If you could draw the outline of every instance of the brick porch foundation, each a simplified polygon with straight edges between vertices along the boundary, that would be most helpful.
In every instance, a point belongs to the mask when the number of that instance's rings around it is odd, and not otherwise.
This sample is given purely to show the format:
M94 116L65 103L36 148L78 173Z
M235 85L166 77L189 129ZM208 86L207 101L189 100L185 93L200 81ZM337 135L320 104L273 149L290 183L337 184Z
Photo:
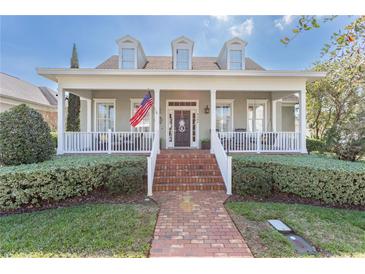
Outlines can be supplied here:
M149 257L179 257L184 256L207 257L253 257L243 238L233 223L223 204L227 196L223 191L171 191L169 192L156 192L153 197L158 203L160 207L160 211L155 230Z

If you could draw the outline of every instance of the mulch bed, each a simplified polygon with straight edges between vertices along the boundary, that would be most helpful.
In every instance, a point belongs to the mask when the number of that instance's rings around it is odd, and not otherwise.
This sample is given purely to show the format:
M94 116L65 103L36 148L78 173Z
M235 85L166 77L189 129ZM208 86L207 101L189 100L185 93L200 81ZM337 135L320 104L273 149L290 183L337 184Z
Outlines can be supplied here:
M305 198L298 196L294 194L286 193L275 191L270 197L264 198L256 196L242 196L234 194L228 198L226 202L233 201L233 202L242 201L268 202L273 202L293 204L303 204L308 205L319 206L329 208L333 208L348 209L364 211L365 209L365 205L336 205L326 204L318 200L311 199L309 198Z
M0 216L4 216L9 215L21 213L27 213L44 210L58 208L62 208L76 205L89 204L105 203L122 204L142 204L151 203L151 199L147 200L145 193L131 194L122 194L116 195L111 194L103 188L93 190L90 194L83 196L69 198L61 201L46 201L38 206L31 205L16 209L10 210L0 210Z

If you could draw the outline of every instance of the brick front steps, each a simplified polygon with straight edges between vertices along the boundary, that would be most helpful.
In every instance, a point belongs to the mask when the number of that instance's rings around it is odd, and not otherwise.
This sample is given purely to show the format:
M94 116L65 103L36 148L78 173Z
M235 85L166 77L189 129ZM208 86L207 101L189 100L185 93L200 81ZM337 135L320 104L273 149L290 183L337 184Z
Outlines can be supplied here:
M222 177L214 155L210 154L208 150L162 150L160 154L157 157L154 179L153 191L178 191L201 190L225 190L224 182Z

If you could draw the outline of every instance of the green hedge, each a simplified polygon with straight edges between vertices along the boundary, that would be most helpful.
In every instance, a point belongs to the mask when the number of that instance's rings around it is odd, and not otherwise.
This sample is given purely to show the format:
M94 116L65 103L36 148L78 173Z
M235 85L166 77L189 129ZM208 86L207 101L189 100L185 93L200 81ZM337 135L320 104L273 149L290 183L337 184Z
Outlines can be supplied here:
M365 205L365 162L351 162L310 155L271 155L254 155L238 156L233 156L233 178L236 176L235 171L247 167L252 167L261 168L272 174L274 182L274 186L283 192L296 194L302 197L319 200L328 204L340 204Z
M235 176L232 178L233 184L232 183L233 192L242 195L253 195L257 196L266 197L270 195L272 191L273 184L272 183L272 175L260 168L250 167L240 168L239 169L237 165L233 167L233 172Z
M129 193L138 191L143 188L143 178L146 173L146 157L132 156L134 157L116 156L98 156L68 156L58 157L41 163L15 166L0 167L0 208L5 209L11 209L18 208L25 205L37 205L44 201L58 201L69 197L85 195L94 189L104 185L122 171L128 171L128 178L119 178L119 183L124 184L123 192ZM124 181L133 178L134 184L129 184Z
M326 151L326 145L324 141L317 139L311 138L307 138L306 141L306 145L308 153L313 152L311 151L316 151L321 152L321 153Z
M57 149L57 141L58 137L57 132L51 132L51 137L52 143L55 149Z

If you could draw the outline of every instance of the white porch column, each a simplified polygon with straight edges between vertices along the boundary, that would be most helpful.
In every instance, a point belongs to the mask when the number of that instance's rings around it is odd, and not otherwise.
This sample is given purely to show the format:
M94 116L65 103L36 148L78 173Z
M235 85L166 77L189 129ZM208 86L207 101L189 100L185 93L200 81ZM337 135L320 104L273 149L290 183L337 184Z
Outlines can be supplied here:
M154 126L155 138L161 139L160 138L160 89L154 89L154 107L155 112L154 115ZM160 153L160 147L158 147L158 152L156 153Z
M211 104L210 102L211 108L211 112L210 110L211 116L211 126L210 124L211 134L210 139L211 147L210 152L213 153L214 153L213 148L215 137L214 139L216 132L216 90L212 89L211 91L210 89L210 96Z
M85 100L87 101L87 132L91 132L92 118L92 100L90 99Z
M303 88L300 92L299 97L300 95L300 145L301 153L307 153L306 144L306 89L304 86Z
M64 133L65 113L64 115L65 109L65 92L61 86L59 86L58 89L58 110L57 115L58 119L57 128L57 132L58 136L57 141L57 154L60 155L64 153Z
M277 100L272 100L272 131L275 132L277 131Z

